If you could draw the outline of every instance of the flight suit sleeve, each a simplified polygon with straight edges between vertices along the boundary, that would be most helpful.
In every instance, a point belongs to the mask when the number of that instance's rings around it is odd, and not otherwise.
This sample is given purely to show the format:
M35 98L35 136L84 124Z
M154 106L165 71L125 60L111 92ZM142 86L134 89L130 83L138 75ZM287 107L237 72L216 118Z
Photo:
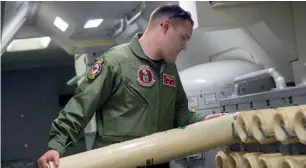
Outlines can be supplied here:
M204 119L205 115L199 113L193 112L190 111L188 107L188 100L185 92L183 87L179 76L177 72L177 79L176 102L176 114L175 118L176 124L177 127L184 126L201 121Z
M49 134L50 136L50 140L48 144L48 149L53 149L59 152L61 156L65 152L65 148L70 145L74 146L77 141L79 137L80 132L84 129L96 111L99 105L104 103L112 93L114 86L116 78L118 75L118 66L114 67L106 61L100 64L100 71L96 75L94 79L90 79L87 75L82 82L77 88L74 95L68 102L65 107L61 110L57 118L52 122L51 127Z

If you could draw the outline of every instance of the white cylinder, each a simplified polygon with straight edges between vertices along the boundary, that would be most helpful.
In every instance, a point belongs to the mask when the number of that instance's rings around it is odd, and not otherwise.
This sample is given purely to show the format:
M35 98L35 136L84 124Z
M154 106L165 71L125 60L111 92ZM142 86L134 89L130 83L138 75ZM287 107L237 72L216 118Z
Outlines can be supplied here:
M123 167L128 168L134 168L138 166L148 166L162 163L185 156L209 150L217 147L230 145L239 141L233 138L231 125L235 122L237 113L234 114L230 114L210 120L199 122L188 126L183 129L179 128L157 133L140 138L115 144L105 147L65 157L60 159L60 164L59 168L99 168L103 167L108 168L119 168ZM54 164L51 162L49 167L54 168Z

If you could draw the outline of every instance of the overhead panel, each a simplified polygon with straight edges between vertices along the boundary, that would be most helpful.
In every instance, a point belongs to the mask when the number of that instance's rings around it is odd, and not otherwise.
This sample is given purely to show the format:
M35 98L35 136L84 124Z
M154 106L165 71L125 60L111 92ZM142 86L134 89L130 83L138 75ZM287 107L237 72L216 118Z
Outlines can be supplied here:
M50 38L54 41L64 49L68 54L72 55L76 54L89 53L93 53L102 52L115 45L116 44L112 39L107 37L103 38L99 38L93 39L94 38L86 39L73 39L73 40L58 36L53 36Z
M67 52L72 55L76 54L87 53L101 52L117 44L119 40L113 40L121 34L124 30L129 29L131 25L139 19L142 14L143 7L142 2L72 2L51 2L43 2L38 12L38 17L36 22L36 26L58 44ZM90 20L100 21L94 26L87 26ZM64 25L64 28L59 28L59 25ZM55 18L57 22L55 25Z

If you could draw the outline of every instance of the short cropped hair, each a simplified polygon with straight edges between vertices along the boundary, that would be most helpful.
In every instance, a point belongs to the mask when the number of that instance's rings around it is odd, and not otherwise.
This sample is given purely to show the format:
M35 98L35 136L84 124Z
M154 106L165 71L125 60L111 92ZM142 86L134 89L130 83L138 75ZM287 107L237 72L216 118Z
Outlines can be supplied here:
M157 19L161 17L169 17L167 18L172 19L189 20L193 26L194 22L193 20L192 20L190 12L186 11L183 9L178 5L172 4L167 4L169 5L165 5L158 8L151 14L151 20Z

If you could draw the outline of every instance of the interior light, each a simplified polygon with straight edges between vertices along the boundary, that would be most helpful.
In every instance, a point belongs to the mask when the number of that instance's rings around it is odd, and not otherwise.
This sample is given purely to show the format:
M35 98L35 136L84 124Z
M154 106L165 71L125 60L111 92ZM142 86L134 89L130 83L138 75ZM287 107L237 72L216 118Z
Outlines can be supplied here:
M39 50L44 49L48 47L51 41L51 38L49 37L39 37L35 38L19 39L17 39L13 40L8 46L7 48L7 52L23 51L34 50Z
M196 79L195 82L198 83L205 83L207 81L203 79Z
M85 23L84 28L96 28L97 27L102 23L103 19L91 19L93 20L88 20L86 24Z
M54 21L54 25L62 31L65 32L68 27L68 23L67 23L62 19L60 17L56 17Z

